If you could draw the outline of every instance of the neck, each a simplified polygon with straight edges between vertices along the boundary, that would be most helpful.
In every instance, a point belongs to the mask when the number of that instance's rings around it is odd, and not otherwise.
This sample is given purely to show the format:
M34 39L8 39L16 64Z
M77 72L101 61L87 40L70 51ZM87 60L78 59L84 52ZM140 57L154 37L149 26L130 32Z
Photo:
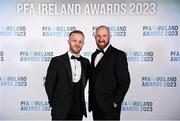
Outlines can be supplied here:
M70 50L69 51L70 53L76 56L77 56L81 55L79 53L75 53Z

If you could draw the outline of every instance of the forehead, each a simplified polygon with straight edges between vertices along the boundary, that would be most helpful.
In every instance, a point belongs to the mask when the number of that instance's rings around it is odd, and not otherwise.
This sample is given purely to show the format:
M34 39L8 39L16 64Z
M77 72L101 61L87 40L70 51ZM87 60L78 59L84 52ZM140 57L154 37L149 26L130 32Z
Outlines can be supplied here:
M77 33L72 33L70 37L71 38L83 38L85 37L81 34Z
M96 32L97 33L101 32L102 33L108 33L108 29L105 27L101 27L97 29Z

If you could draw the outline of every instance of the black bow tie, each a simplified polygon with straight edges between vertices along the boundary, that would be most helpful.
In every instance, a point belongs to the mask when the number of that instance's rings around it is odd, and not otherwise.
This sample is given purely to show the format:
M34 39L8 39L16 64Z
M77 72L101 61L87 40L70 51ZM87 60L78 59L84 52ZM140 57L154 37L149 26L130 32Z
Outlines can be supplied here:
M104 50L102 49L96 49L96 53L99 54L100 52L104 54Z
M77 59L75 60L80 61L81 60L80 57L77 57L73 55L72 54L71 59Z

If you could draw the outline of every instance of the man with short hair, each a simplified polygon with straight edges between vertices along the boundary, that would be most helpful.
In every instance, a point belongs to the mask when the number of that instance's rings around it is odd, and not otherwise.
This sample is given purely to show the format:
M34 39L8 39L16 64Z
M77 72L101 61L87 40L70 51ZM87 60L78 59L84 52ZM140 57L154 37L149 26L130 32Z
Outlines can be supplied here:
M62 55L58 56L55 57L51 59L47 72L45 84L45 87L49 102L50 106L52 108L51 112L52 120L82 120L83 116L87 117L86 108L85 104L84 91L87 81L89 64L89 60L85 58L80 55L80 52L84 44L84 33L78 30L74 30L69 34L69 38L68 42L69 46L69 51Z
M130 83L130 77L128 69L128 65L126 56L125 52L124 52L113 47L110 43L111 36L110 33L109 28L106 26L102 25L102 26L97 27L95 34L95 38L98 49L92 54L91 59L90 69L89 84L89 111L92 111L94 121L95 120L120 120L121 103L122 103L125 96L128 90Z

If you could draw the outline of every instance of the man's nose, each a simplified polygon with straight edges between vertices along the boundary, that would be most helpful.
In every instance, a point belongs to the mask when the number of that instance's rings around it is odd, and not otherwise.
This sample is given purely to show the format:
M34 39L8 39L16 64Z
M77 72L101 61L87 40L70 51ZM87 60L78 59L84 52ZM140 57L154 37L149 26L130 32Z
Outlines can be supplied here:
M103 39L103 37L100 37L99 40L102 41Z
M76 42L76 45L79 46L81 44L78 42Z

